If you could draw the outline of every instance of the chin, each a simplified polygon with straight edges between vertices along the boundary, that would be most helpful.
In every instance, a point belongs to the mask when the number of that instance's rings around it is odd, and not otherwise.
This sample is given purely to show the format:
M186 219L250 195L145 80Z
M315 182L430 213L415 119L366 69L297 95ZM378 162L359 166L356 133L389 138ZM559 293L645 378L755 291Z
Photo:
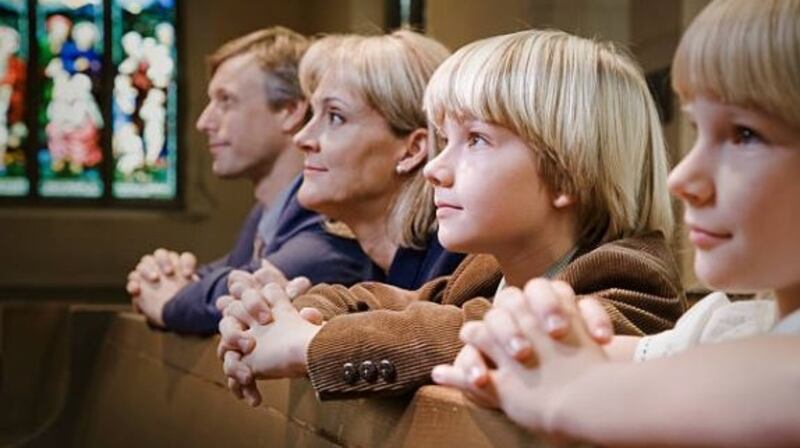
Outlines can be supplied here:
M696 275L699 280L712 289L728 291L733 291L745 289L741 284L744 277L741 272L729 263L715 259L715 258L699 254L695 256L694 269Z
M468 238L465 238L461 235L455 234L444 229L440 226L437 232L437 236L441 245L450 252L467 253L471 253L475 252L472 247L471 242Z

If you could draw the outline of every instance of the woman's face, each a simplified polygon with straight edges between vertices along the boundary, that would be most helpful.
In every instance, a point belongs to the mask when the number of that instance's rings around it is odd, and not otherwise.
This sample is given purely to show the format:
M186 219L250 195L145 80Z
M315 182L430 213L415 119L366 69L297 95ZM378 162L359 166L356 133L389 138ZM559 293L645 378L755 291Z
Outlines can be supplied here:
M531 247L531 242L551 234L550 227L557 211L552 204L552 196L541 180L533 150L519 137L508 129L479 120L457 120L447 117L440 131L441 144L445 146L443 151L425 166L425 178L434 185L440 241L448 250L471 253L505 254Z
M669 180L670 190L685 203L685 220L689 229L689 239L696 249L695 271L700 279L715 288L731 290L752 290L797 288L800 283L800 129L793 128L762 112L722 103L708 97L700 96L685 106L685 112L698 131L696 141L691 150L671 174Z
M310 100L313 111L312 119L295 137L295 142L305 154L304 180L298 194L298 199L302 205L336 219L342 219L350 212L355 212L358 207L377 201L384 201L395 194L401 183L395 171L397 162L401 159L404 149L404 139L393 134L388 123L380 113L371 107L361 93L354 89L348 79L334 72L324 75Z

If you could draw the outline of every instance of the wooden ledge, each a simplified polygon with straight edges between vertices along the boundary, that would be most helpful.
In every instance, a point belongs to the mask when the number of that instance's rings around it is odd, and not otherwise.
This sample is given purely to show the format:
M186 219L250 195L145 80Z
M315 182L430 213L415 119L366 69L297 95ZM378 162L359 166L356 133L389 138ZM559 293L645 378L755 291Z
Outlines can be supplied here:
M412 397L387 399L383 398L319 402L308 380L280 380L259 382L263 403L254 409L235 399L225 386L220 363L215 354L218 337L204 338L177 335L150 329L141 316L112 309L72 306L65 311L71 324L67 351L70 362L61 369L69 377L61 394L65 396L57 418L38 431L31 446L69 445L82 447L103 446L127 447L158 446L299 446L322 447L389 446L484 447L545 446L531 435L516 426L500 413L479 408L469 403L456 391L436 386L424 386ZM18 349L10 345L6 334L5 350ZM11 314L7 310L0 318L8 320Z

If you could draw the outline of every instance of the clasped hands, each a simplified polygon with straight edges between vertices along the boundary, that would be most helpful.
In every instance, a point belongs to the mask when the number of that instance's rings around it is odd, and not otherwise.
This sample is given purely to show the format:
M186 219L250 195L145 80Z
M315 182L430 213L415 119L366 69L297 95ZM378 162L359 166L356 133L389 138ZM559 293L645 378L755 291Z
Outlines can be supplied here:
M306 372L306 350L323 323L322 315L315 309L307 308L297 312L290 300L307 291L311 286L309 280L304 277L299 277L289 281L273 266L265 262L261 269L252 274L242 271L232 271L228 280L230 295L221 297L217 302L217 307L224 314L219 326L221 336L217 352L222 361L228 387L237 398L244 399L253 407L261 403L261 395L256 385L256 380L304 376Z
M190 283L197 280L196 269L196 258L192 253L186 252L181 253L161 248L153 253L143 256L135 269L128 274L126 289L131 296L133 306L136 311L144 314L149 323L155 326L164 328L163 309L167 302L173 298L177 292Z
M556 431L553 421L564 394L570 394L569 385L591 370L592 365L608 361L601 345L608 343L613 335L613 327L607 312L598 301L590 297L578 300L571 287L564 282L541 279L533 279L521 290L517 288L506 288L496 296L492 308L481 321L467 322L461 329L460 336L465 345L452 365L440 365L433 369L432 376L435 383L460 389L469 399L483 406L500 408L514 421L530 429L548 434Z

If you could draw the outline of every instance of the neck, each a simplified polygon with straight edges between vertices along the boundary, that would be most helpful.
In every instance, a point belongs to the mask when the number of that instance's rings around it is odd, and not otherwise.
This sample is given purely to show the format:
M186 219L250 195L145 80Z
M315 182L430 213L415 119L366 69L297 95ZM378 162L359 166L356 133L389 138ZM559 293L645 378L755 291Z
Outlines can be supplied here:
M569 232L565 232L564 229L571 229L575 227L563 225L565 226L554 226L556 230L549 232L544 231L525 241L514 241L499 250L492 253L499 263L503 274L508 285L522 288L531 279L542 276L548 268L565 256L577 245L577 239Z
M390 216L386 211L391 209L391 198L381 198L370 201L363 201L356 207L350 209L347 216L340 219L353 231L362 249L370 258L376 264L387 273L398 248L398 244L394 240L390 234L388 222Z
M303 156L301 152L293 147L287 147L273 163L266 167L257 175L253 177L254 193L256 200L262 204L267 205L271 204L279 193L294 179L301 170L303 165Z
M778 306L780 318L784 318L796 310L800 309L800 283L780 290L775 290L775 295Z

